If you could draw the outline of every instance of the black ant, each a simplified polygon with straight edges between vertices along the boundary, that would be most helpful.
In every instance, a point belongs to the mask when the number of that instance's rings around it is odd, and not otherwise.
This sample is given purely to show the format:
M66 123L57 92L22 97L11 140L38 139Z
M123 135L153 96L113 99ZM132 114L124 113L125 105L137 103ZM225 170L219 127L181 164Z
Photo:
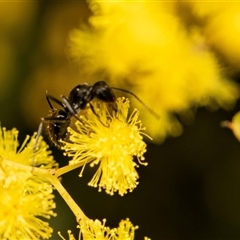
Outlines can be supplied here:
M114 87L110 87L105 81L99 81L91 86L86 83L78 85L72 89L67 97L61 95L61 101L52 96L46 91L46 99L50 107L50 116L41 118L41 122L39 126L36 138L34 145L34 153L37 147L38 140L42 132L44 122L48 122L47 129L50 141L57 147L61 149L62 143L59 141L68 139L68 135L67 128L69 127L72 116L73 117L80 121L80 120L77 116L80 111L86 108L88 103L94 114L98 116L95 111L91 103L91 101L95 98L108 103L113 103L116 101L116 97L112 89L128 93L135 97L152 115L158 119L159 119L159 115L150 108L141 100L133 93L127 90L122 89ZM62 107L62 109L57 109L52 106L51 100Z

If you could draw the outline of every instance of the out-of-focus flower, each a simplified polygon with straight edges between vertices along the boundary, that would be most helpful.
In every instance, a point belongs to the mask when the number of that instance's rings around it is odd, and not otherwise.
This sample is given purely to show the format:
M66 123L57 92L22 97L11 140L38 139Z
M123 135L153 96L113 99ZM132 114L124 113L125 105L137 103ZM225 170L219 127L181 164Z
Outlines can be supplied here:
M129 219L123 220L119 223L119 227L117 228L109 229L111 228L105 226L106 220L106 219L103 220L103 224L100 220L83 219L84 220L81 220L79 228L80 228L80 233L83 237L83 240L133 240L135 235L135 230L138 229L138 226L133 226ZM76 240L71 232L71 231L68 231L69 240ZM63 236L59 233L60 237L64 240L66 240ZM151 240L150 238L144 237L144 240Z
M226 127L230 129L231 131L232 129L233 134L234 134L238 141L240 141L240 112L237 112L233 117L231 122L229 121L224 121L220 124L224 127Z
M194 21L187 29L176 10L185 2L178 1L174 2L157 1L153 2L145 1L112 1L108 2L91 0L89 3L93 13L89 20L91 27L73 31L70 35L71 46L70 53L75 60L81 63L81 70L93 75L103 71L114 86L130 86L134 92L156 111L162 117L159 122L152 118L147 111L143 111L142 122L148 127L147 131L155 140L161 141L168 135L178 136L182 130L181 125L173 113L188 113L192 106L209 106L213 108L222 107L227 108L231 107L239 96L238 86L227 79L223 70L215 54L211 51L203 31L199 25L193 27Z
M137 186L138 174L135 168L139 165L132 160L135 155L138 159L138 163L145 165L143 155L146 150L146 145L143 140L143 130L145 130L138 118L139 113L135 108L129 117L128 114L129 106L129 100L124 98L118 98L116 102L116 109L102 102L93 102L93 106L96 112L96 114L89 108L81 112L80 119L82 121L76 121L77 130L69 129L70 137L68 142L64 142L65 144L63 148L68 156L73 157L69 164L84 163L80 176L81 176L85 165L90 162L90 167L99 164L98 169L89 184L90 186L99 187L99 192L103 187L107 193L113 195L117 190L121 196L129 190L130 192Z
M52 229L44 219L48 219L56 214L53 211L55 204L53 200L52 187L50 183L41 176L36 175L32 167L24 168L24 165L32 166L33 160L33 147L34 135L28 144L29 137L26 138L24 142L18 150L18 131L15 129L8 131L4 128L0 128L0 154L1 158L0 163L0 239L47 239L51 237ZM50 168L56 165L52 157L47 149L47 145L40 138L39 145L39 149L36 153L35 157L36 165L41 166L44 168Z
M222 54L231 65L239 70L240 68L240 50L239 46L240 32L240 2L228 1L230 2L224 1L221 2L217 1L213 2L195 1L189 1L185 3L190 5L195 17L201 20L203 27L203 32L206 37L207 42L216 50Z
M99 239L104 240L123 240L121 239L128 240L133 240L135 235L135 230L139 227L137 226L133 226L129 219L123 220L119 223L119 227L117 228L110 229L110 228L105 226L106 221L104 218L103 223L98 220L92 221L94 220L89 219L87 220L82 220L80 223L80 229L84 240L95 240Z

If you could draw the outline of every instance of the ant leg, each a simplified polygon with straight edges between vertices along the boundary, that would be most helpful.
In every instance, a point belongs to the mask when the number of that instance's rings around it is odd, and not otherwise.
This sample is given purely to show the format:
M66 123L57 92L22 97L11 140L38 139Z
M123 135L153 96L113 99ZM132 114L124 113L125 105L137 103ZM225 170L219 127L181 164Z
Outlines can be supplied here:
M47 89L45 94L47 94L45 96L49 106L50 106L50 107L53 112L54 108L50 100L51 95L50 97L49 95Z
M43 118L43 121L51 121L58 122L59 123L64 122L67 120L65 119L61 119L54 117L50 117L52 116Z
M117 113L120 111L118 111L116 102L111 103L109 104L111 109L112 109L112 112L113 116L117 118Z
M65 108L65 105L62 103L64 102L62 102L58 99L48 94L47 90L46 93L46 98L49 105L52 110L55 108L53 107L50 100L54 101L56 103L62 107Z
M123 116L124 117L123 113L121 109L118 109L117 103L116 102L112 102L108 104L109 108L110 108L112 117L118 119L116 120L123 121L121 120L120 120L119 116Z
M81 122L81 121L76 114L78 113L72 108L72 107L68 100L65 96L61 95L62 100L63 102L66 106L66 107L73 116L74 117L79 121Z
M96 116L103 126L108 127L107 125L102 122L99 116L96 112L92 104L90 102L89 104L91 109L95 116Z

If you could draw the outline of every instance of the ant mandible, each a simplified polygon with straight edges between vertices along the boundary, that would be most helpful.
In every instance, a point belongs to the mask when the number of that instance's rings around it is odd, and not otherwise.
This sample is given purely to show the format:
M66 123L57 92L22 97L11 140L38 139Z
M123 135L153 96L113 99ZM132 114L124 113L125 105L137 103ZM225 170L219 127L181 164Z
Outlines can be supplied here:
M119 88L114 87L110 87L105 81L98 81L92 86L86 83L78 85L72 89L67 97L61 95L61 100L58 99L48 94L46 90L46 99L49 105L51 113L48 117L41 118L36 138L34 145L34 152L36 151L39 138L42 132L43 128L44 122L48 122L47 128L48 134L50 140L57 148L61 148L62 144L59 140L67 140L68 136L67 128L69 127L72 116L73 117L80 121L77 115L80 111L86 108L88 103L94 114L97 115L91 103L91 101L95 98L108 103L113 103L116 101L116 97L112 89L128 93L136 98L155 118L160 119L159 115L150 108L132 92ZM62 107L62 109L57 109L52 106L51 100Z

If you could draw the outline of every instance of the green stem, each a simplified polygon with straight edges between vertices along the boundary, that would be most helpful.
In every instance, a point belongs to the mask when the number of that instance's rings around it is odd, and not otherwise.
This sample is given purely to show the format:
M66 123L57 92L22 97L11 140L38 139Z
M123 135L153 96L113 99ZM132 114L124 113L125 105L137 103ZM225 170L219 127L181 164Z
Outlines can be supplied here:
M53 176L49 176L49 179L52 184L62 197L70 208L76 217L77 219L78 224L80 220L86 218L84 219L88 218L86 216L81 209L76 203L70 195L57 178L58 177Z
M60 168L56 170L56 173L54 174L57 178L58 177L77 168L78 168L86 164L85 162L80 162L82 163L78 163L73 165L68 165Z

